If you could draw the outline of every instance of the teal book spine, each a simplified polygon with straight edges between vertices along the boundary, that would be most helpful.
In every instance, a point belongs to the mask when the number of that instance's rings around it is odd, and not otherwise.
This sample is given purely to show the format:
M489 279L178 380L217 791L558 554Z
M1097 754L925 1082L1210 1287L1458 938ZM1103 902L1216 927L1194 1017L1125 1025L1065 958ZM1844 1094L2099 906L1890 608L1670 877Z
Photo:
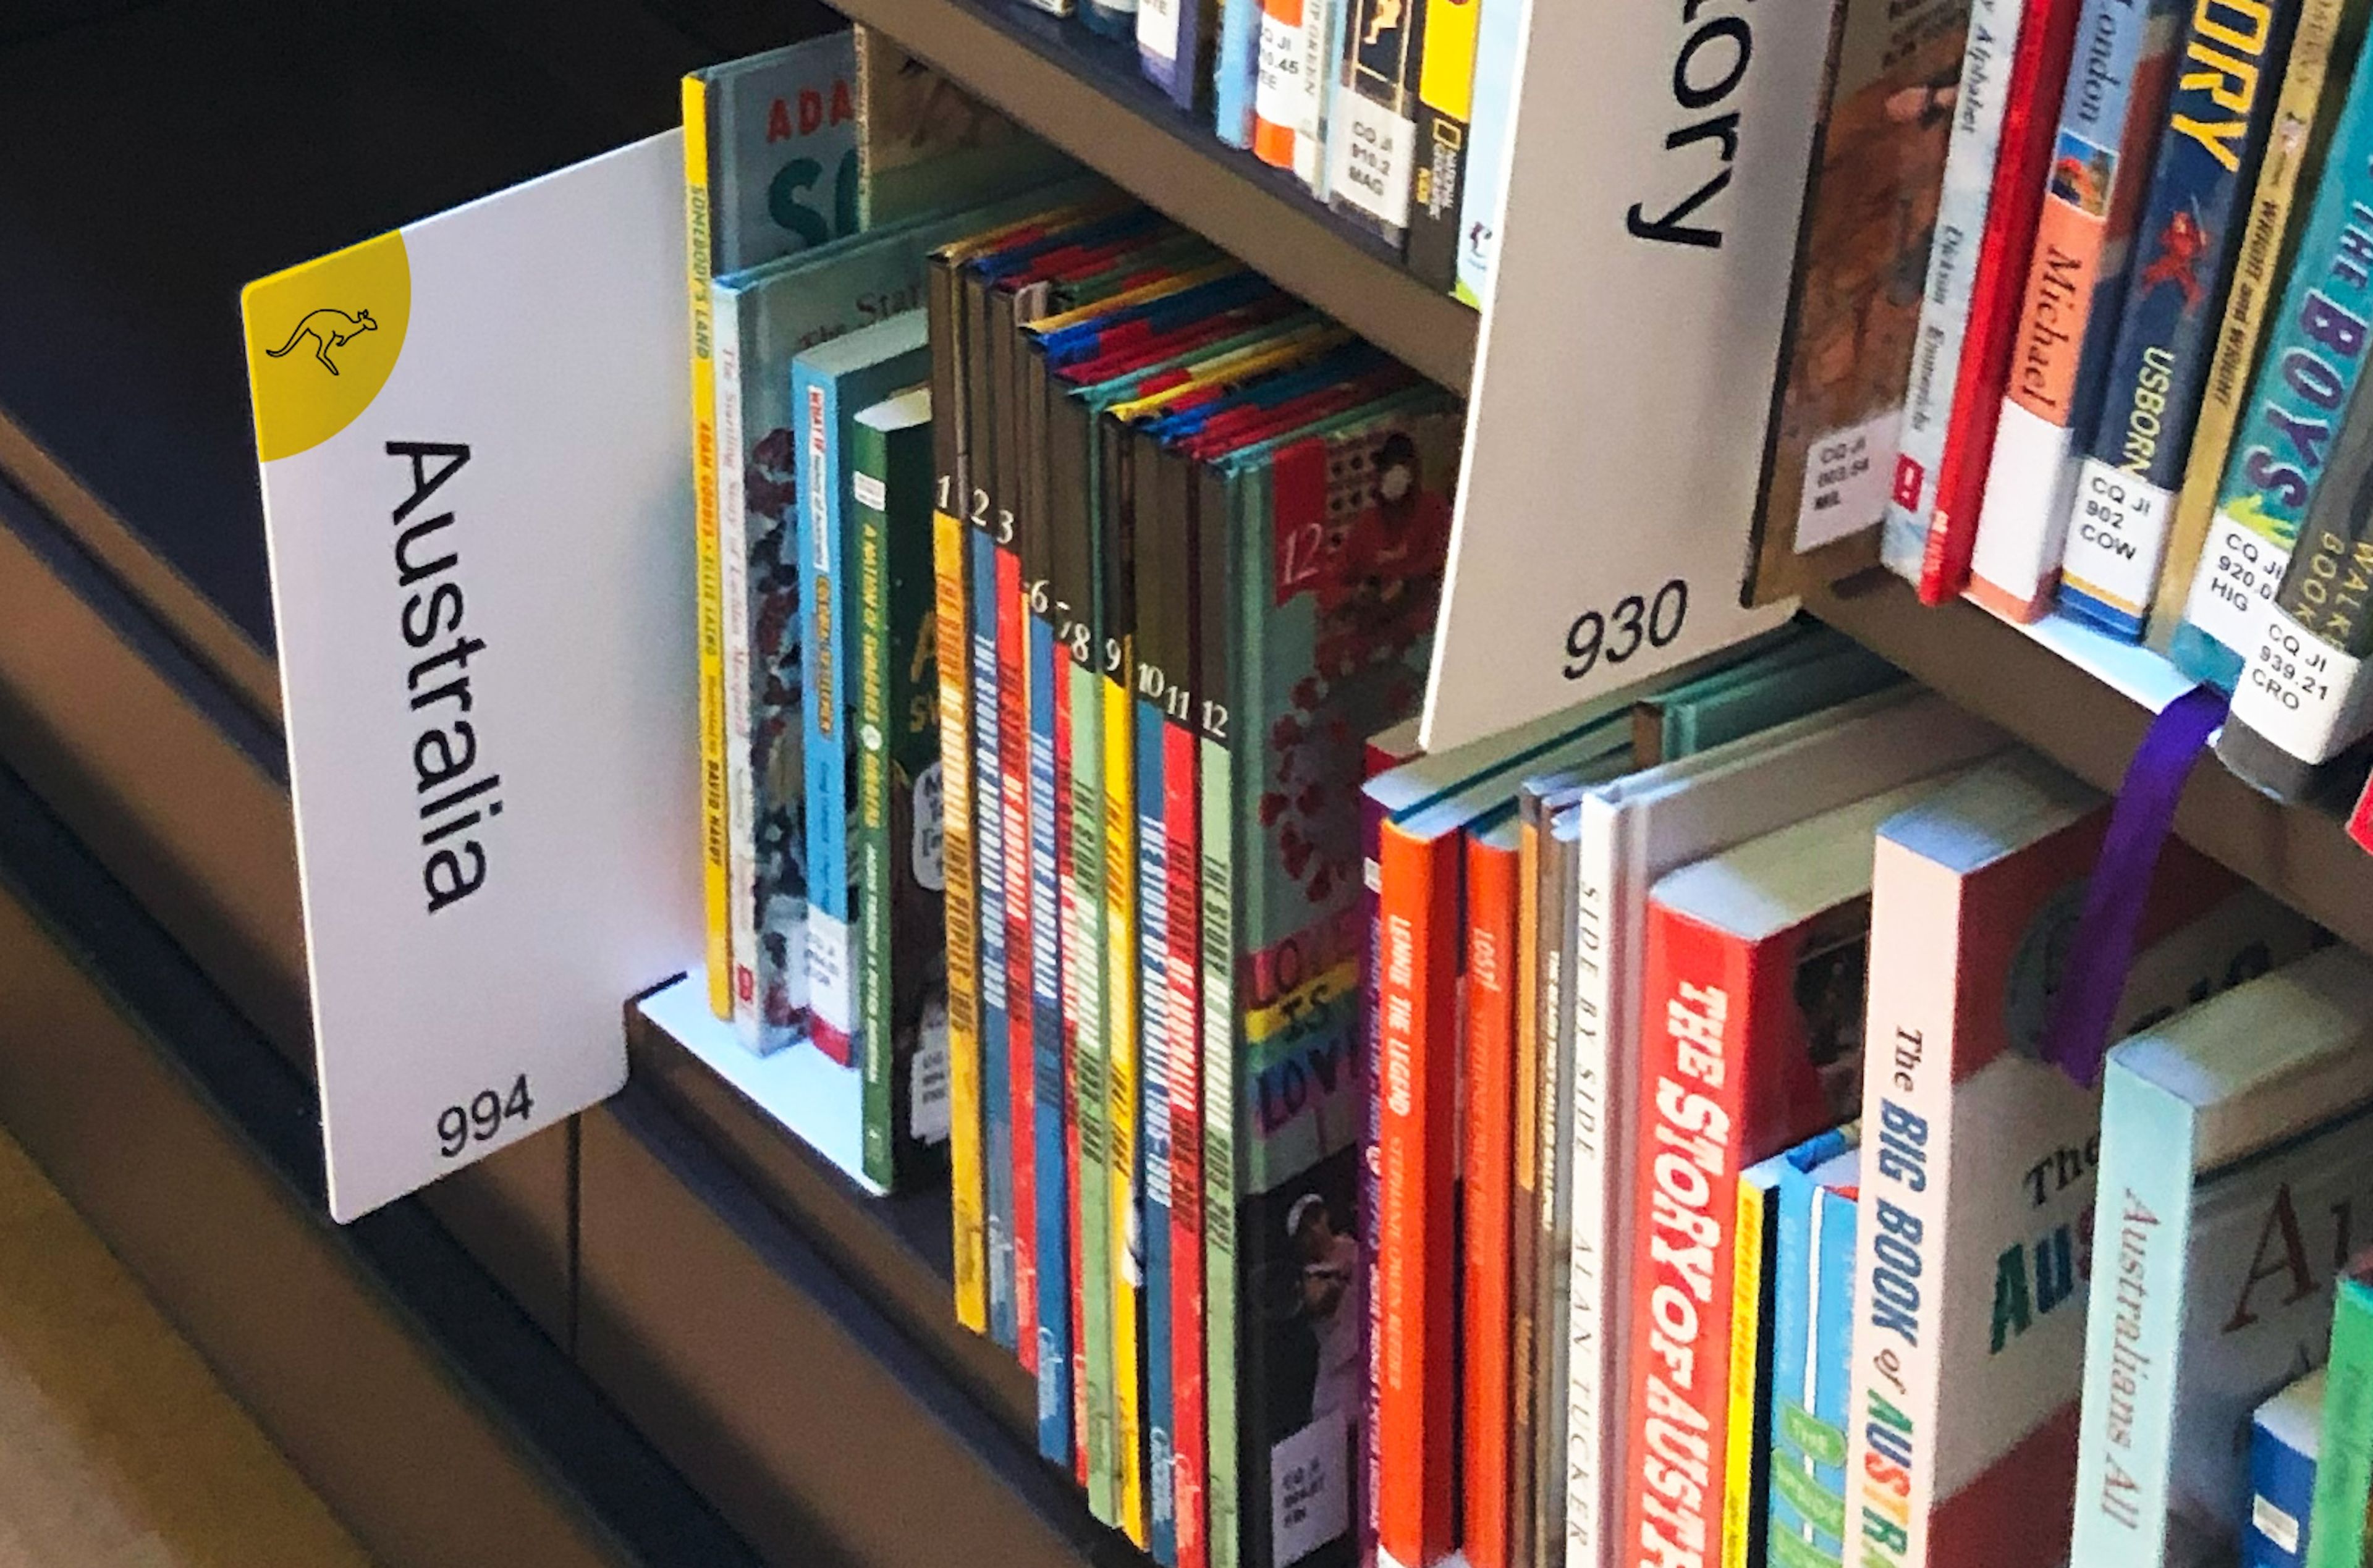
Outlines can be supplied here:
M2362 1568L2373 1533L2367 1530L2368 1507L2373 1505L2373 1258L2360 1254L2340 1284L2333 1317L2323 1417L2306 1555L2307 1568Z
M725 273L842 239L859 230L859 163L853 29L844 29L704 71L712 165L712 273Z
M2322 482L2335 439L2362 378L2368 329L2373 327L2373 34L2367 35L2304 229L2221 485L2215 510L2168 653L2187 676L2232 691L2263 630L2298 533Z

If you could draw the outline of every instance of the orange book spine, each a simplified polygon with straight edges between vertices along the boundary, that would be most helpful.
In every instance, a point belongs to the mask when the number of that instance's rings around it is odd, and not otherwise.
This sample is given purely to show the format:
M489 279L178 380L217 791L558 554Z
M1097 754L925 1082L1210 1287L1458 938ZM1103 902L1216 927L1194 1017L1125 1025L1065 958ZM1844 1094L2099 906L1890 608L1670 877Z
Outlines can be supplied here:
M1265 164L1292 169L1296 161L1296 122L1307 87L1300 77L1307 64L1301 57L1306 0L1263 0L1251 149Z
M1455 1373L1453 1224L1455 1197L1457 972L1462 953L1460 837L1417 841L1389 822L1382 829L1379 861L1381 1061L1380 1203L1377 1261L1383 1342L1378 1363L1379 1560L1390 1568L1428 1568L1454 1547Z
M1467 1133L1463 1159L1464 1260L1463 1386L1463 1548L1470 1568L1509 1568L1511 1314L1510 1309L1514 1089L1517 996L1514 982L1519 928L1519 854L1516 848L1470 837L1467 848L1466 885L1467 921L1466 1071Z

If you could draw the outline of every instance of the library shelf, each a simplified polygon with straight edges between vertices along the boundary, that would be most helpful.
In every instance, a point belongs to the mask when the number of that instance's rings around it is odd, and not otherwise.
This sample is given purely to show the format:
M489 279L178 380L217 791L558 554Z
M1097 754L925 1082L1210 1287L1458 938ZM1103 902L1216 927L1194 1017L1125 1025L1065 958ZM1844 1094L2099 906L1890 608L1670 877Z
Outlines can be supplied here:
M1471 377L1479 320L1476 310L1423 285L1403 268L1390 249L1315 201L1299 180L1216 140L1205 115L1187 115L1140 74L1134 44L1098 38L1081 25L1014 0L837 0L845 15L883 32L1027 128L1435 380L1464 394Z
M2074 644L2066 631L2048 625L2040 632L2008 623L1967 602L1923 608L1908 586L1880 571L1808 595L1806 609L1964 707L1998 726L2098 788L2114 793L2155 710L2187 685L2147 655L2099 653ZM2358 948L2373 952L2373 858L2354 845L2335 811L2310 806L2285 807L2258 794L2205 756L2192 774L2177 815L2175 830L2196 847L2313 918Z

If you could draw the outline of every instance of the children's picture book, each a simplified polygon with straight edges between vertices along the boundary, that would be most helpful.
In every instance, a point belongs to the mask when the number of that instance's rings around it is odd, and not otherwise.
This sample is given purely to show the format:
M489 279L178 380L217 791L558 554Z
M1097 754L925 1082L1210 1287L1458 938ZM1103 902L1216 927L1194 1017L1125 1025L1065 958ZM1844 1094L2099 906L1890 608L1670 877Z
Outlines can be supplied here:
M2325 1419L2326 1372L2321 1367L2299 1376L2257 1408L2249 1437L2250 1499L2241 1524L2241 1558L2246 1568L2308 1568L2312 1538L2309 1527L2318 1483L2319 1447Z
M1860 1090L1866 1149L1850 1453L1855 1561L1889 1567L1975 1568L2002 1559L2059 1562L2068 1551L2085 1307L2080 1263L2095 1194L2087 1151L2099 1133L2099 1100L2040 1055L2041 1036L2108 820L2108 805L2092 791L2028 753L2014 752L1970 773L1880 829L1876 854L1869 1055ZM2239 984L2309 949L2316 928L2180 842L2160 858L2112 1031ZM1916 1302L1902 1293L1900 1239L1917 1233L1923 1282Z
M1787 1568L1841 1562L1844 1551L1845 1469L1860 1150L1858 1123L1848 1123L1775 1157L1778 1190L1776 1238L1771 1249L1773 1272L1765 1481L1766 1562Z
M2353 1241L2346 1219L2373 1197L2372 963L2347 947L2328 947L2133 1036L2110 1053L2104 1092L2072 1560L2102 1568L2136 1568L2234 1551L2250 1494L2245 1437L2252 1411L2272 1392L2326 1357L2336 1282Z

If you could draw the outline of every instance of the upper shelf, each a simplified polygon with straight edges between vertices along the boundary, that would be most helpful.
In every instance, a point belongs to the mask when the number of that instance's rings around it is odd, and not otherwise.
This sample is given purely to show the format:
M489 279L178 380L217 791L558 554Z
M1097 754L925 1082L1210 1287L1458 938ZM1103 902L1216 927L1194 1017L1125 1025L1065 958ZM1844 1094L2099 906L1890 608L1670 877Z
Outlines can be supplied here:
M2005 729L2101 790L2115 792L2157 706L2174 693L2072 662L2066 651L1964 602L1928 609L1897 578L1875 573L1808 597L1806 608L1965 707ZM2355 847L2334 815L2309 807L2285 807L2256 793L2208 757L2194 769L2178 813L2175 829L2186 841L2320 922L2362 950L2373 951L2373 858Z
M1474 309L1418 282L1385 247L1314 201L1297 180L1218 141L1203 117L1186 115L1140 74L1134 47L1096 37L1080 25L1012 0L835 0L845 14L883 32L1019 122L1434 379L1464 393L1471 375L1479 319Z

